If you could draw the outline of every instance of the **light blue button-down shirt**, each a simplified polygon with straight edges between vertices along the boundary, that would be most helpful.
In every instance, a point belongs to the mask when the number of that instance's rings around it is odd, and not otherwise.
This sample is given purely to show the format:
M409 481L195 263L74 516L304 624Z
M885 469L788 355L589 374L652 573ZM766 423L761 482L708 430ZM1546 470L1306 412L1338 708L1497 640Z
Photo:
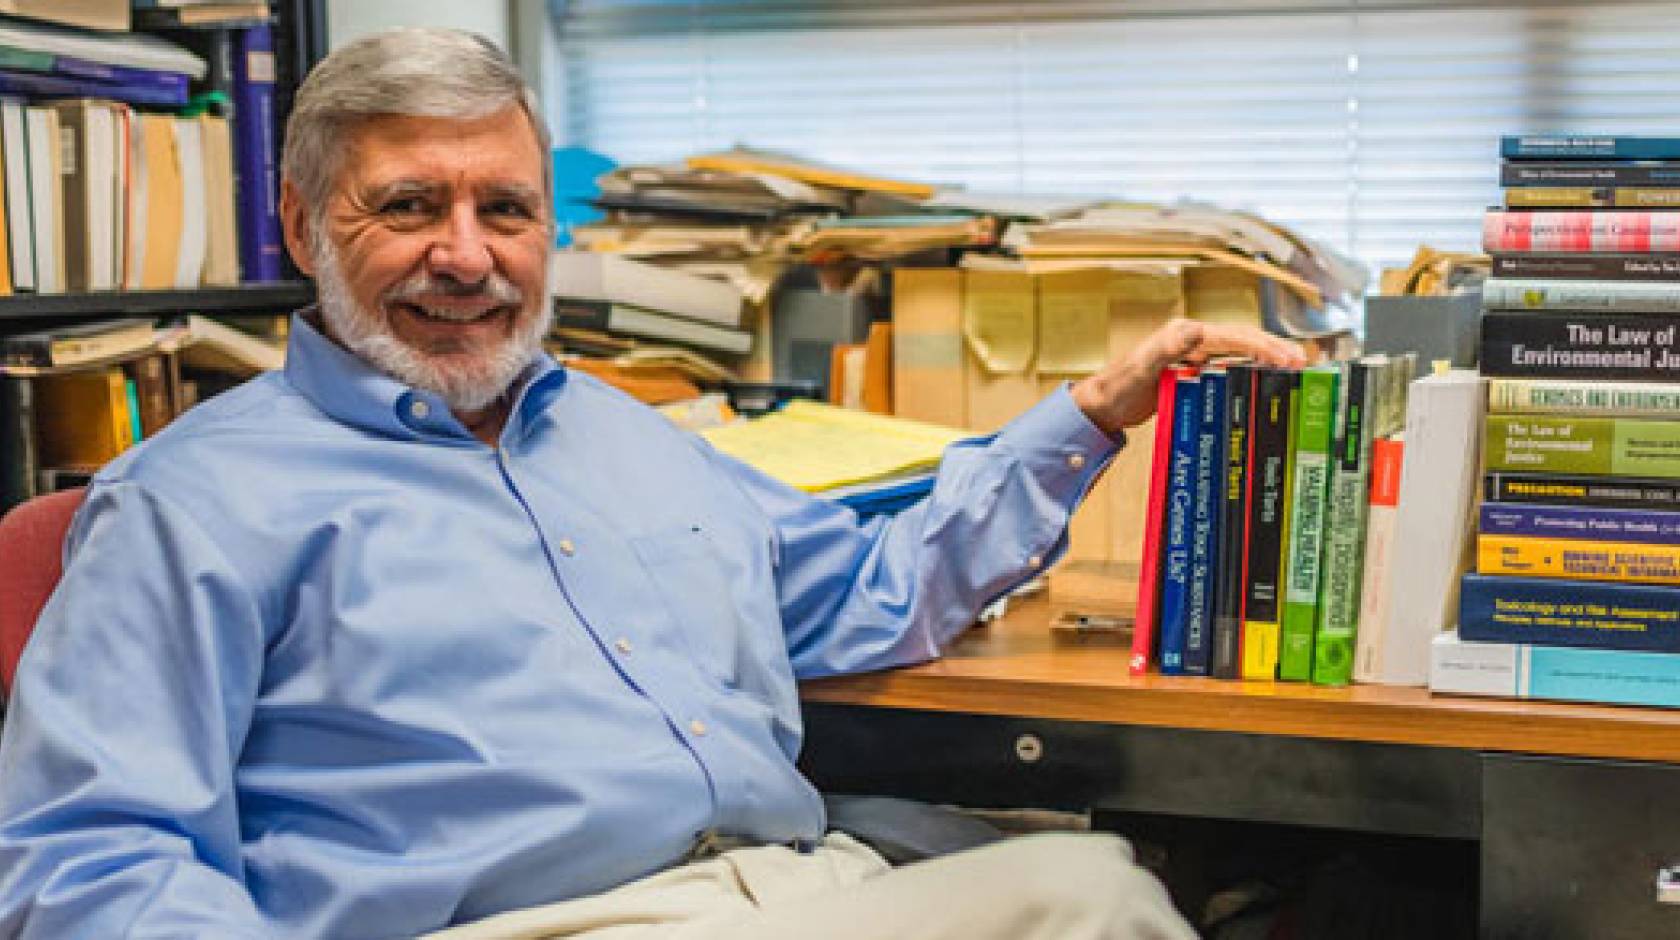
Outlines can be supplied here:
M101 472L70 532L67 569L23 659L0 745L0 935L51 938L401 937L519 907L598 892L674 863L705 829L770 841L819 837L825 822L819 796L794 767L802 732L795 679L923 661L972 620L975 610L1061 551L1069 512L1115 449L1061 390L993 438L953 445L929 499L896 517L860 524L850 511L796 492L720 454L614 390L543 357L532 363L497 449L475 440L439 399L380 375L297 318L286 367L203 404Z

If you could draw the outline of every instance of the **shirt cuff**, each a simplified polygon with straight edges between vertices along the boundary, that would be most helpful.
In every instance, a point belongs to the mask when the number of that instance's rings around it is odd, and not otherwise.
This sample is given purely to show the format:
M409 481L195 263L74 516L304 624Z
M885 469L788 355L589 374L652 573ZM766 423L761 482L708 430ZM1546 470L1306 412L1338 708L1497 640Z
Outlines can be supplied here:
M1072 399L1069 383L1063 383L1043 401L1019 416L999 432L994 440L1015 453L1049 486L1075 484L1070 488L1075 495L1084 493L1127 440L1123 432L1112 437L1094 424Z

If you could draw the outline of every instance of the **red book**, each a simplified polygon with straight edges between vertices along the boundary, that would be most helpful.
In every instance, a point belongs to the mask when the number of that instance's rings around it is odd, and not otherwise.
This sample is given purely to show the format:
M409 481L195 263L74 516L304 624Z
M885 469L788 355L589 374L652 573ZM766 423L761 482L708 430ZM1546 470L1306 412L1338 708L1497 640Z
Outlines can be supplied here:
M1168 483L1176 379L1196 375L1196 367L1176 366L1163 370L1159 380L1152 466L1138 583L1138 593L1129 670L1134 676L1147 673L1155 656L1154 646L1158 623L1161 571L1161 548Z
M1561 254L1590 253L1643 254L1680 252L1680 213L1657 210L1558 210L1544 211L1489 209L1484 218L1483 248L1490 253L1515 254Z

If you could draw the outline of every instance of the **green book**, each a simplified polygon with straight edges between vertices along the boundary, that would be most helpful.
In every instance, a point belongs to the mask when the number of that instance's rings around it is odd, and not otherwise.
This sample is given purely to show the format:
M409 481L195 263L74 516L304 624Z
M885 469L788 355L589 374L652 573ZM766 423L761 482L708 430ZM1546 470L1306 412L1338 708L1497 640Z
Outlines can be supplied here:
M1368 498L1369 471L1373 426L1388 419L1389 386L1393 375L1388 358L1374 355L1348 365L1345 391L1338 402L1335 447L1331 460L1330 482L1324 517L1325 530L1321 570L1321 594L1313 645L1312 681L1317 684L1346 685L1352 680L1354 641L1360 607Z
M1505 471L1680 478L1680 422L1665 420L1544 415L1489 415L1486 422L1486 466L1489 471Z
M1336 415L1340 368L1331 364L1302 371L1293 436L1295 442L1285 568L1284 599L1280 631L1278 678L1305 682L1311 677L1313 638L1317 620L1326 498L1330 479L1332 436Z

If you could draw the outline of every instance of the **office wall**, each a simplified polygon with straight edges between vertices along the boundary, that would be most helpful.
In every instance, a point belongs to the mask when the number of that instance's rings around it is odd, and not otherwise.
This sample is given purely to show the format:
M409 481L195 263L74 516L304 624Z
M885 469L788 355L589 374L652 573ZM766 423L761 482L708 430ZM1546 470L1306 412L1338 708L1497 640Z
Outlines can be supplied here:
M336 48L362 35L389 27L431 25L461 28L482 34L506 50L510 48L512 28L508 3L501 0L368 0L327 0L328 37L331 47Z

